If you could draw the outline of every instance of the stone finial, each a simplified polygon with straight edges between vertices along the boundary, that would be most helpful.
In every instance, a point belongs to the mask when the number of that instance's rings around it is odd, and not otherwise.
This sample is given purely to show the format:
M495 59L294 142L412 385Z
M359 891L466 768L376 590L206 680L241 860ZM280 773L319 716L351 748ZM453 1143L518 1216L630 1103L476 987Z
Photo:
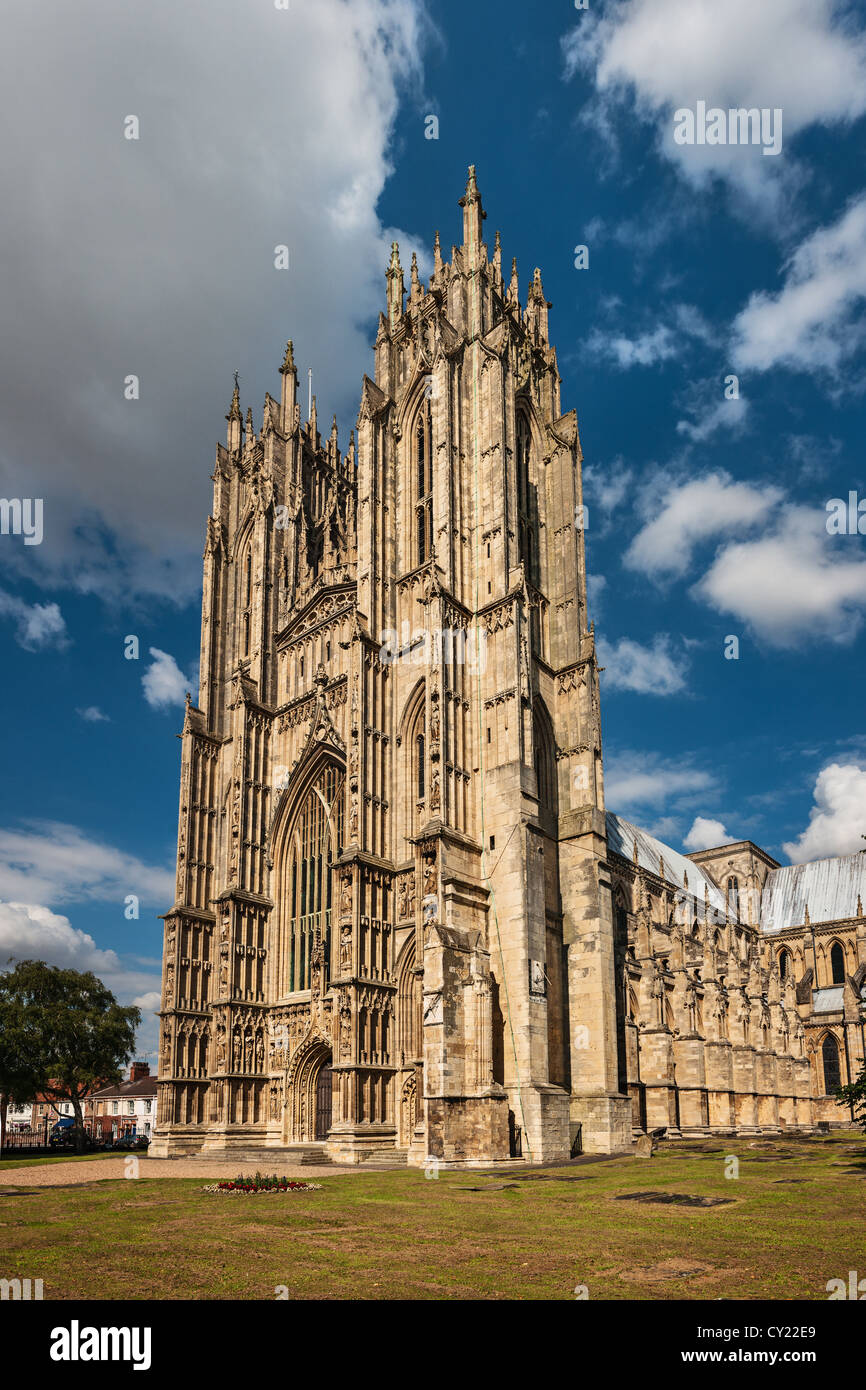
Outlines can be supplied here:
M238 373L234 372L234 385L231 403L230 407L230 411L225 418L230 421L235 420L241 421L241 414L239 398L239 386Z
M481 225L487 214L483 210L476 178L475 166L470 164L469 168L465 195L458 201L463 210L463 243L466 247L479 245L481 239Z
M295 372L296 370L293 352L293 340L288 340L283 362L280 371L282 373Z
M811 921L808 906L808 902L804 906L804 923L807 927L811 925Z
M398 322L402 316L403 310L404 284L402 267L400 263L398 242L395 240L392 244L391 258L386 275L387 291L388 321L392 325Z

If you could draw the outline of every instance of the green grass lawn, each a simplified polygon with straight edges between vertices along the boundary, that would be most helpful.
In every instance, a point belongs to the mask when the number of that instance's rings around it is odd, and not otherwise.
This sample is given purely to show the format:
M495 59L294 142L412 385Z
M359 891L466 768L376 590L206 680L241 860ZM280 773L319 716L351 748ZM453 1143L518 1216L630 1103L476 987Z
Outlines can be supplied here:
M274 1299L277 1286L287 1286L290 1299L574 1299L576 1286L586 1285L590 1299L827 1299L826 1282L863 1265L866 1158L864 1138L853 1131L824 1138L711 1140L662 1148L651 1160L626 1159L513 1172L447 1171L432 1181L420 1170L346 1173L320 1179L321 1190L294 1196L214 1197L199 1190L208 1179L148 1179L145 1159L138 1180L106 1179L80 1187L11 1190L0 1182L0 1277L43 1278L45 1299ZM634 1193L678 1194L693 1199L723 1199L723 1204L703 1206L619 1199ZM739 1159L739 1178L725 1178L727 1155Z
M103 1158L115 1158L125 1156L126 1151L115 1151L95 1150L79 1155L72 1152L65 1152L31 1158L19 1153L18 1157L6 1158L0 1161L0 1172L12 1168L17 1169L26 1166L62 1163L72 1163ZM6 1150L7 1154L14 1151Z

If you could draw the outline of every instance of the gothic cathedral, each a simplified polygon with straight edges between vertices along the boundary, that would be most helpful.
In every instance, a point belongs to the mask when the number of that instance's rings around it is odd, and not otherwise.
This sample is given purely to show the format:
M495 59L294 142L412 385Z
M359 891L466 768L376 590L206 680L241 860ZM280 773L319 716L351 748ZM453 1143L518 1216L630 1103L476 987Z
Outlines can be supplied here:
M685 859L604 808L598 665L587 605L580 447L576 411L561 412L559 373L538 269L521 306L515 262L505 280L498 232L490 255L474 167L461 204L463 240L444 261L436 235L432 278L425 289L413 256L408 294L395 243L374 350L375 377L364 377L356 431L341 454L335 421L323 445L314 404L302 426L292 343L282 364L279 401L266 394L261 431L233 393L225 448L218 445L204 559L200 690L184 721L175 905L166 914L156 1155L204 1153L251 1157L324 1155L340 1163L483 1163L518 1156L529 1162L563 1159L577 1151L624 1152L648 1125L683 1133L813 1124L828 1035L838 1038L837 1074L852 1074L857 999L866 974L866 919L842 898L866 886L866 855L837 875L841 918L795 922L793 887L772 930L790 939L786 960L761 926L768 876L788 873L749 841ZM841 990L820 978L815 933L841 952ZM815 1024L813 996L824 993L827 1017Z

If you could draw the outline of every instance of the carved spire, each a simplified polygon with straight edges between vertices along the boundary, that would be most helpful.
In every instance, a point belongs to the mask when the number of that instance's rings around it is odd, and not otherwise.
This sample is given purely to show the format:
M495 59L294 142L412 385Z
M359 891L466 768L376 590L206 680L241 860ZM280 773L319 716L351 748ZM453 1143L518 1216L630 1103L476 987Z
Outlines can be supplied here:
M434 236L434 280L437 280L443 268L443 264L441 252L440 235L438 229Z
M402 267L400 263L398 244L396 240L392 244L391 258L386 276L387 290L388 322L393 326L397 324L403 315L403 302L405 291Z
M226 417L228 423L227 438L227 446L230 451L235 451L240 447L242 428L242 419L239 396L238 372L234 373L234 386L230 409Z
M493 261L496 283L501 286L502 280L502 256L500 232L496 230L495 235Z
M410 276L410 303L414 306L418 304L421 298L423 293L420 281L417 260L417 254L413 251L412 256Z
M283 431L289 433L295 428L295 409L296 405L298 380L293 350L293 343L290 339L287 344L283 362L281 367L280 424Z
M512 307L519 311L519 286L517 264L516 256L512 260L511 276L509 287L506 296L507 303Z
M470 164L469 169L465 194L459 203L463 210L463 241L464 247L479 247L482 237L482 223L487 214L482 209L481 199L476 180L475 166Z

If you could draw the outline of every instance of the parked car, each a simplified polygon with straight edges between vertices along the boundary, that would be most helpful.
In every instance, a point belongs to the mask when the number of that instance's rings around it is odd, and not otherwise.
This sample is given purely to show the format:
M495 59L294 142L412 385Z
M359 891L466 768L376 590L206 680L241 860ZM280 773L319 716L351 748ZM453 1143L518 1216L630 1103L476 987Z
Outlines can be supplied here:
M75 1120L71 1117L64 1117L56 1122L50 1129L48 1141L51 1149L76 1149ZM85 1130L83 1134L83 1147L88 1150L96 1149L103 1147Z

